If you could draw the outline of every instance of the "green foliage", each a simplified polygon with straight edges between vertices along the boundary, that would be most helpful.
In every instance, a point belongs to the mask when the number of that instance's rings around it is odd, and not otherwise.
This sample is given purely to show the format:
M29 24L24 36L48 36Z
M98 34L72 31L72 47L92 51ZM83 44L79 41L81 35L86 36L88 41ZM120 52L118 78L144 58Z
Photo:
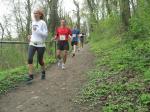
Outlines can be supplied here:
M150 70L148 70L144 72L144 75L145 81L150 81Z
M10 45L6 44L8 45L2 45L2 47L0 51L1 56L0 59L1 63L0 64L0 71L6 70L12 68L21 66L25 64L26 64L27 54L28 48L27 46L17 45Z
M92 52L94 52L97 58L96 61L96 68L88 73L89 80L79 95L77 103L81 103L89 106L89 108L92 112L96 107L96 110L102 110L102 112L145 112L150 111L148 107L150 102L149 95L150 95L146 90L145 86L149 86L144 82L149 82L150 76L149 64L150 62L150 38L140 39L128 39L125 41L123 41L122 36L118 33L120 26L117 22L119 20L113 17L107 19L100 22L95 31L91 34L90 43Z
M2 72L0 72L0 94L1 94L7 91L9 89L7 88L12 88L16 86L16 84L24 80L25 80L25 74L27 71L27 67L21 67L19 68L18 68Z
M19 83L25 81L26 77L27 77L27 73L28 69L27 66L23 66L21 67L14 68L12 69L8 69L10 70L0 72L0 94L7 92L7 90L10 90L8 89L13 88L17 86L18 84ZM46 63L47 65L52 63L56 62L56 61L55 57L50 57L46 59ZM36 69L35 71L38 72L40 71L40 68L36 68L36 65L34 65Z
M138 6L135 16L134 14L130 21L131 25L130 26L130 35L135 38L141 38L148 37L150 33L150 21L149 23L150 19L150 15L149 17L150 10L149 3L145 0L138 0L138 1L139 6Z
M141 102L143 105L146 105L150 103L150 94L144 94L146 93L143 94L140 96Z
M13 88L13 87L17 86L17 84L24 81L27 73L28 73L27 62L27 56L28 46L26 45L3 45L1 50L0 50L1 55L0 60L1 60L0 67L0 94L6 92L9 88ZM47 46L46 52L44 56L45 61L46 65L48 65L52 63L56 62L54 50L54 43L49 43ZM40 67L38 68L36 68L37 59L35 54L34 61L34 65L36 69L35 70L37 73L40 69Z
M101 112L150 112L150 88L149 84L150 78L150 37L149 39L150 31L150 4L149 0L137 0L135 7L135 11L136 12L132 11L132 16L130 20L130 24L128 32L124 32L120 20L120 15L113 15L106 17L99 21L94 27L94 32L91 33L89 41L91 47L91 51L94 52L97 58L96 61L96 68L88 73L89 80L79 95L78 102L89 106L90 111L97 110Z

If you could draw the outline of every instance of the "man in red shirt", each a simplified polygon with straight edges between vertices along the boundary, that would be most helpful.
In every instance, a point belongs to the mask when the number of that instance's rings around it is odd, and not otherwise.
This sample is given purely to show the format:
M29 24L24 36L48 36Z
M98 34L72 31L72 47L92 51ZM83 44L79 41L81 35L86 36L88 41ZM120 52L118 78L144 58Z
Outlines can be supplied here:
M58 65L60 67L62 67L62 69L65 69L65 65L67 58L67 53L69 50L69 41L72 34L71 29L66 26L66 20L62 19L61 22L61 26L56 29L56 33L55 40L57 40L57 51ZM62 52L64 52L64 54L62 58L61 55L62 57ZM61 59L63 59L63 63L62 60Z

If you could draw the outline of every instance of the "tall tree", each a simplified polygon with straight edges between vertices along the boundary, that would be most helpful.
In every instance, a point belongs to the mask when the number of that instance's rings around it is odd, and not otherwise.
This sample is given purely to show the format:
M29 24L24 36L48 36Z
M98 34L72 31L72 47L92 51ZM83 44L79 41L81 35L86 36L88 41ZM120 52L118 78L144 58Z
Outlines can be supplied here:
M49 5L49 18L50 16L49 21L49 27L48 25L50 32L54 34L55 30L59 23L58 9L58 6L59 0L47 0L47 1Z
M135 14L136 11L135 2L134 0L129 1L131 2L132 10L133 10L133 14Z
M129 0L121 0L120 3L121 19L122 19L123 27L125 31L128 31L129 23L129 21L131 17L130 7L130 3Z
M4 38L4 32L5 30L2 24L3 23L0 23L1 33L1 40L5 39Z
M89 20L90 18L89 22L89 26L91 33L94 29L94 26L97 22L95 11L96 11L96 6L94 1L90 0L86 0L89 11L90 15L90 16Z
M107 11L108 15L110 15L112 10L111 9L109 0L105 0L106 4Z
M105 0L102 0L101 3L101 9L102 19L106 18L105 17Z
M75 0L73 0L77 10L76 14L77 12L77 26L79 30L80 28L80 9L79 2Z
M26 27L27 35L31 34L30 33L31 27L31 1L29 0L27 0L27 5L26 3L27 9L27 22Z

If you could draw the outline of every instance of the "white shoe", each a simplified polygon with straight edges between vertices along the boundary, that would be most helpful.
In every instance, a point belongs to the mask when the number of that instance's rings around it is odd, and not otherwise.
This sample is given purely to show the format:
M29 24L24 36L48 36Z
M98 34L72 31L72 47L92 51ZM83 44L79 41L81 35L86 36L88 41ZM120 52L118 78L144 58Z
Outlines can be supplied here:
M62 67L63 71L65 68L65 64L63 62Z
M61 60L58 60L57 66L60 67L62 66L62 64Z
M80 48L78 48L78 53L80 50Z

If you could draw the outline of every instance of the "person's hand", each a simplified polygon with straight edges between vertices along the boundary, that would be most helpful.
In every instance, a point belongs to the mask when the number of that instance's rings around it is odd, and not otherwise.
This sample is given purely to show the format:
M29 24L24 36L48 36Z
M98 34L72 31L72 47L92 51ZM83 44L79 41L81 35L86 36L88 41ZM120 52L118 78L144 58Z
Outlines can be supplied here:
M54 38L51 38L51 41L54 41Z
M51 41L56 41L57 40L56 36L52 38Z
M53 37L52 39L51 37L51 41L55 41L55 37Z

